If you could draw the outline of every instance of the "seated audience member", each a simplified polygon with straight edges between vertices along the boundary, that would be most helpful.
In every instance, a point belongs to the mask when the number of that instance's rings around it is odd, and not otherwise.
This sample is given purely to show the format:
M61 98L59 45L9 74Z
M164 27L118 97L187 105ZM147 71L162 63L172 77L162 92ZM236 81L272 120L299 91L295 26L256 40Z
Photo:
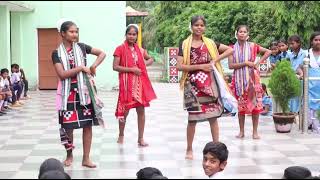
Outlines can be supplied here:
M0 76L0 115L6 114L5 111L9 109L8 104L9 97L10 99L12 95L10 90L7 78L9 73L8 69L1 69Z
M220 142L211 142L207 143L203 150L203 163L202 163L205 174L211 179L219 178L220 177L222 172L225 168L227 164L227 161L229 152L225 144Z
M310 178L312 176L311 171L307 168L299 166L292 166L290 167L289 167L284 170L284 174L283 179L301 179Z
M25 99L30 99L30 96L27 94L29 89L28 82L28 81L25 74L24 70L21 68L20 68L22 83L23 87L23 91L22 98Z
M167 177L163 176L162 172L159 169L151 167L148 167L141 169L136 173L137 179L168 179Z
M55 170L50 171L46 172L38 179L71 179L69 175L64 172L59 171Z
M15 64L12 64L11 67L11 72L12 72L10 80L12 89L13 90L12 94L14 95L16 103L22 105L24 104L20 101L20 100L23 88L21 80L21 73L19 71L19 65Z
M66 173L65 173L63 165L59 160L52 158L45 160L41 165L39 171L38 179L49 179L49 177L53 177L51 176L55 174L61 178L63 173L66 178L67 179L71 179L69 175ZM57 172L51 172L53 171L59 171ZM54 178L57 179L58 179L58 177ZM61 173L58 173L59 172ZM47 178L44 178L45 177Z
M266 85L263 83L262 82L263 96L262 101L263 107L263 111L259 114L266 116L272 116L273 113L272 108L272 100L271 98L268 94Z

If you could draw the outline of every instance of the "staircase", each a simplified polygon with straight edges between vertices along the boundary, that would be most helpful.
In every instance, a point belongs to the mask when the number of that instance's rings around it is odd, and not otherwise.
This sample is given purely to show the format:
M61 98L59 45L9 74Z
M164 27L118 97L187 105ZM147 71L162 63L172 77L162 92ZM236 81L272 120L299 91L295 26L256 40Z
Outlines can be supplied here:
M165 75L165 67L164 65L160 63L154 62L152 65L147 67L147 70L149 78L151 82L160 82L163 78L164 73Z

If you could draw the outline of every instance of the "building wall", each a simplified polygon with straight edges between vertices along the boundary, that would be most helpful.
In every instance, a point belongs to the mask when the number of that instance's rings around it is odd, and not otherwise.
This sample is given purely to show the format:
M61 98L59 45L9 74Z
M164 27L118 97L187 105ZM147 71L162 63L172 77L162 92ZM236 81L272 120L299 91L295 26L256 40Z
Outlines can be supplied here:
M108 90L117 85L118 81L117 77L117 73L112 71L113 52L116 46L120 44L124 39L124 35L126 22L125 9L125 1L102 2L96 1L76 2L44 1L38 2L24 1L22 2L27 3L34 7L34 12L12 12L11 15L12 51L12 62L21 64L25 71L29 81L30 88L36 89L38 84L38 49L37 28L56 28L57 21L62 18L67 18L72 20L78 25L79 29L80 41L92 46L103 50L106 52L107 56L104 62L97 70L96 83L99 89ZM89 66L95 60L95 56L89 55L88 60ZM1 18L1 28L3 22Z
M5 68L9 68L10 64L10 18L9 9L5 6L0 6L0 67Z

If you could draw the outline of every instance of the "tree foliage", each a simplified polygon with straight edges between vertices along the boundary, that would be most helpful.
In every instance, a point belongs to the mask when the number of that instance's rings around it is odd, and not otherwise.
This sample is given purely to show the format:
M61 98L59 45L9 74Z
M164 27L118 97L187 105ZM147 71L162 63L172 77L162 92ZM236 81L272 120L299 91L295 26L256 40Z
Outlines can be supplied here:
M224 2L220 1L155 1L152 5L147 1L137 1L138 3L131 1L126 1L131 3L132 7L138 10L148 10L149 16L144 19L143 34L143 40L148 49L176 46L191 33L188 28L192 15L204 15L206 19L207 23L205 35L227 45L235 42L234 33L237 26L244 23L250 27L250 40L260 44L265 47L269 47L270 42L282 38L287 39L290 35L297 34L303 38L304 47L309 47L309 37L312 32L320 29L320 13L317 11L320 7L320 3L316 1L231 1Z

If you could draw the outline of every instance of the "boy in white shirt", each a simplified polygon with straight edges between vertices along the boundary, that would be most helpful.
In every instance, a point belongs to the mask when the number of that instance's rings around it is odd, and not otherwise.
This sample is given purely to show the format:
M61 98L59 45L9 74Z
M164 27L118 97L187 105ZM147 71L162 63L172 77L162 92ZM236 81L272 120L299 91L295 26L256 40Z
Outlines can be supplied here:
M23 105L24 103L21 102L20 99L22 92L23 89L21 81L21 73L19 71L19 65L15 64L12 64L11 66L11 70L12 74L10 79L11 83L13 98L13 104Z
M7 104L9 99L10 97L11 99L12 94L10 89L9 86L10 85L8 80L7 78L9 73L8 69L1 69L0 78L0 116L7 113L4 112L9 109Z
M221 173L225 168L227 164L228 154L229 153L227 148L225 144L220 142L211 142L207 143L203 150L203 163L202 163L205 174L211 179L215 179L220 177L221 175Z

